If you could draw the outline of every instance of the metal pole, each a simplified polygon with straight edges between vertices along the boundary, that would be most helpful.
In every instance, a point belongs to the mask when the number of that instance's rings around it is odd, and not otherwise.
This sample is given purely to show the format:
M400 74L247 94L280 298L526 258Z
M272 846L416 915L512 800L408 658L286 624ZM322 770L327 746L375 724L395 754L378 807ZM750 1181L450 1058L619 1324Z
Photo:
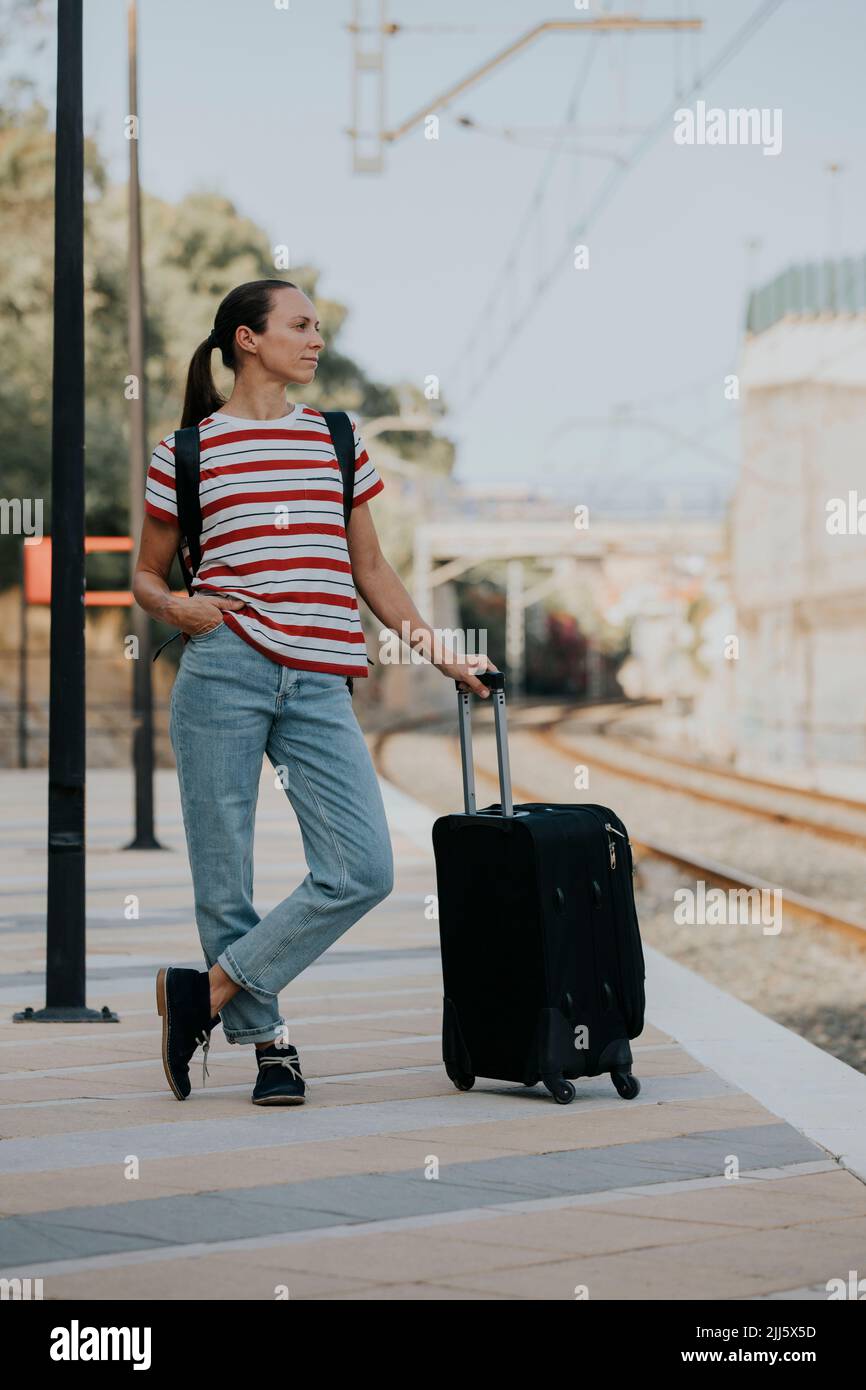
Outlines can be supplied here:
M27 665L28 645L28 618L25 573L25 541L22 536L21 553L20 582L21 587L20 600L19 681L18 708L18 767L24 769L28 767L27 733L28 669Z
M133 577L144 512L146 441L146 386L144 356L144 308L138 152L139 144L137 78L137 24L135 0L130 0L128 8L129 175L129 253L128 274L130 371L136 386L130 405L129 434L129 515L132 540L130 586ZM132 632L136 639L136 654L133 664L132 719L133 727L133 762L135 785L135 834L127 849L161 849L154 830L153 767L153 707L151 673L151 618L134 602L131 611Z
M523 561L519 558L508 559L506 570L506 661L509 682L514 695L519 696L525 691L525 606Z
M84 394L82 0L58 0L55 204L52 460L52 543L49 748L46 1009L15 1014L15 1020L44 1022L117 1021L108 1009L97 1012L86 1007L85 950L85 691L84 572Z

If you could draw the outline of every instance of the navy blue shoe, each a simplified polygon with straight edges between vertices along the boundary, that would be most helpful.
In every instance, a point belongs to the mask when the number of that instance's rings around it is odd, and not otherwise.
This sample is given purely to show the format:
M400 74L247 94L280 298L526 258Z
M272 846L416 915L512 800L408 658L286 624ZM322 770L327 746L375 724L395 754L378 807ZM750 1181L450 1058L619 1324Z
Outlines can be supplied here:
M294 1046L278 1047L275 1042L266 1048L256 1048L258 1076L252 1095L252 1103L260 1105L292 1105L304 1103L305 1084L301 1074L297 1050Z
M163 1019L162 1040L162 1056L165 1075L171 1088L178 1100L185 1100L190 1094L189 1064L197 1048L203 1047L203 1085L207 1074L207 1054L210 1044L210 1034L220 1021L219 1016L211 1017L209 977L207 973L185 968L170 967L159 970L156 983L158 1015Z

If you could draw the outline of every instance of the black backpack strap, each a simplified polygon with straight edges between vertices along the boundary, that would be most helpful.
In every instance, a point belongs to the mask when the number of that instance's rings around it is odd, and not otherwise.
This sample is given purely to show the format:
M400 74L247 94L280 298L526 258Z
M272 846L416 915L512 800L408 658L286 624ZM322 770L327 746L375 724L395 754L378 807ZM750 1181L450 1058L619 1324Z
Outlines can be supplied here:
M351 421L347 413L340 411L322 412L331 435L341 472L343 495L344 527L348 531L352 510L354 495L355 463L355 447Z
M350 419L346 411L321 412L330 432L341 471L343 495L344 529L348 532L353 507L355 475L355 442ZM353 677L346 677L346 684L353 695ZM374 664L368 656L367 664Z
M200 540L202 525L199 490L200 480L200 439L197 425L176 430L174 439L175 457L175 482L178 517L182 539L186 539L191 569L189 575L183 563L181 543L178 553L187 590L192 594L192 580L197 573L201 562Z
M193 594L192 581L198 571L201 561L200 537L202 526L199 491L200 477L200 439L197 425L175 430L174 446L175 452L175 484L178 521L181 533L181 541L177 552L180 568L188 594ZM153 654L154 662L163 649L182 634L178 632L161 644ZM191 572L187 570L183 555L183 539L187 542Z

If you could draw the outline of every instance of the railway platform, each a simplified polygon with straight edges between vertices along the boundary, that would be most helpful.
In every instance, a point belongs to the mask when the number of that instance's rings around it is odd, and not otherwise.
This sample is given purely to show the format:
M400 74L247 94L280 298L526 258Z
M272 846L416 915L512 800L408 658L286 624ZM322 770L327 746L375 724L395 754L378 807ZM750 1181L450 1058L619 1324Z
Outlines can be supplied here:
M70 1026L11 1023L13 1011L44 1002L44 777L34 773L5 773L0 933L0 1277L41 1279L45 1299L560 1300L826 1300L866 1276L866 1077L659 953L648 949L648 1024L633 1048L643 1090L631 1103L619 1100L607 1077L581 1081L573 1104L557 1106L541 1087L528 1091L479 1078L471 1093L454 1090L440 1060L441 989L430 828L435 813L388 782L383 783L397 866L394 893L290 987L281 1002L308 1081L307 1104L283 1112L252 1107L253 1058L214 1033L206 1087L196 1057L191 1098L180 1105L164 1085L152 983L159 964L200 964L174 772L157 776L160 854L120 851L132 796L127 773L97 770L89 777L88 1003L118 1010L120 1023ZM266 909L304 872L299 833L280 789L264 774L257 823L256 903Z

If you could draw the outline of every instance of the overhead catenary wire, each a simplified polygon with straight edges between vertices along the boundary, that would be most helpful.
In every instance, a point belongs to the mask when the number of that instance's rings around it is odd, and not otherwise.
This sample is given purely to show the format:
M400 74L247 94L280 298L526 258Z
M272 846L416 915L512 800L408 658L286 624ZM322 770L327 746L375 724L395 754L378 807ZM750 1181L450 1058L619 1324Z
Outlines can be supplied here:
M785 0L765 0L703 71L698 73L688 90L667 103L657 119L653 121L625 159L625 163L609 173L584 216L571 228L566 244L568 248L580 242L594 221L611 200L625 179L669 126L670 119L683 101L692 98L728 65L781 5ZM477 396L494 368L500 363L514 340L516 325L536 310L540 301L569 262L567 255L557 255L548 269L537 278L531 293L515 314L478 374L452 393L453 408L459 410L461 399L467 401ZM460 360L471 360L471 352L477 338L483 331L489 335L489 317L501 295L501 283L505 272L511 269L515 254L513 250L484 303L476 326L470 334L449 375L458 376ZM531 213L538 199L535 194L529 208Z
M520 248L535 218L539 217L547 188L562 150L562 140L551 149L500 270L478 316L475 327L466 340L459 356L471 356L479 339L488 331L490 318L497 312L500 300L500 284L514 276ZM585 58L569 98L563 122L565 128L573 127L575 113L587 82L598 48L599 32L593 32L590 36ZM604 6L605 11L610 10L610 0Z

